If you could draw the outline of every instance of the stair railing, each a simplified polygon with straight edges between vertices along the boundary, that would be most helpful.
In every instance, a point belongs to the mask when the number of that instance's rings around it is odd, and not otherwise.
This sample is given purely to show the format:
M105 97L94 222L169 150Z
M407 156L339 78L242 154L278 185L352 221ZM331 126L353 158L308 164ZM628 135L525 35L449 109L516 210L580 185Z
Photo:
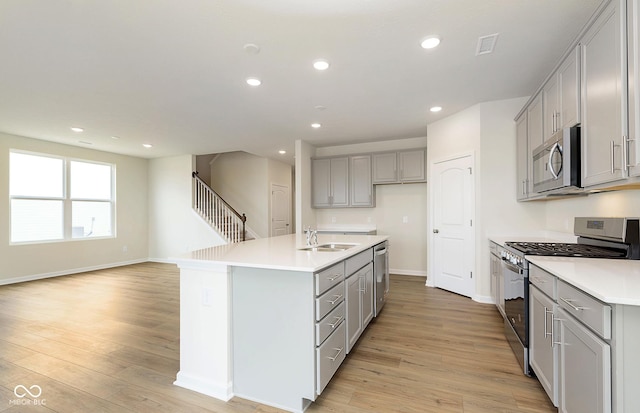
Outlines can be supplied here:
M223 199L198 176L198 172L193 172L193 208L201 217L221 233L226 240L231 243L245 241L246 227L246 214L240 214Z

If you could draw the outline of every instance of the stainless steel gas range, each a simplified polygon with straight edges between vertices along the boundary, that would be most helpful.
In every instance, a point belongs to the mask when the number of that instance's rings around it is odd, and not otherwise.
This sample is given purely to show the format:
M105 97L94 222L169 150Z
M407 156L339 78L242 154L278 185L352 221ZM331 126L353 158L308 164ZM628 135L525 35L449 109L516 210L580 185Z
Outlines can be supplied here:
M640 220L636 218L598 218L576 217L574 223L574 234L578 236L577 243L517 242L506 242L501 254L504 287L505 334L526 375L531 375L529 364L529 266L526 255L621 259L640 259Z

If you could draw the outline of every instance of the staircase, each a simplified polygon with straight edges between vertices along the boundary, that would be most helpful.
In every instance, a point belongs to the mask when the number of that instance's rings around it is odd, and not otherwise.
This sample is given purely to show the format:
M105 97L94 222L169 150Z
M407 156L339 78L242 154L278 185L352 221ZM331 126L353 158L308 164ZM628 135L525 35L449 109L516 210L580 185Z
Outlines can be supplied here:
M246 240L246 214L241 215L225 201L198 176L197 172L193 172L193 208L202 218L225 238L230 243L234 243L241 242Z

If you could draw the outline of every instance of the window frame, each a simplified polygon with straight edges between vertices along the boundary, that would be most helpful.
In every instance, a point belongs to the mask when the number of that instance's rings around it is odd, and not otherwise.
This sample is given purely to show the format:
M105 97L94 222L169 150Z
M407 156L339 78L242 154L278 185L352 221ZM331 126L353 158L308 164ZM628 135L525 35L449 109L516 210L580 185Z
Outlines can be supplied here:
M62 171L63 177L62 181L63 191L63 197L11 195L11 186L8 187L9 197L9 206L8 210L9 214L9 245L18 245L41 244L95 240L114 239L117 237L116 210L116 164L112 163L58 155L11 148L9 151L9 157L14 153L62 160ZM25 200L47 200L62 201L62 223L63 227L62 238L24 241L12 241L12 199ZM110 167L110 199L99 199L71 198L71 162L77 162L107 166ZM72 229L73 223L72 205L74 201L87 202L100 202L109 203L111 235L84 237L73 237ZM11 166L9 161L9 183L11 179Z

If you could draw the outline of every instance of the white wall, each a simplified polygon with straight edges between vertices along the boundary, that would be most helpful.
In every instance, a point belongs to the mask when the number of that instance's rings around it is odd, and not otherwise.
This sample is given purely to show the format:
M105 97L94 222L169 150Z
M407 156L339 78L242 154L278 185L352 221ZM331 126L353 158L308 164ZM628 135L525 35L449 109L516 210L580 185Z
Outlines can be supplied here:
M315 227L317 223L316 214L316 210L311 207L311 158L315 156L315 147L308 143L300 140L296 140L295 145L295 223L295 229L297 233L301 233L303 229L309 226Z
M148 207L148 183L147 160L121 155L0 133L0 214L0 233L3 240L0 244L0 283L5 283L84 271L143 261L148 258L148 222L146 218ZM16 245L9 245L10 233L10 218L8 194L9 190L9 149L16 149L101 162L116 164L116 237L107 239L82 240ZM126 246L126 252L122 250Z
M247 217L247 225L260 237L269 237L271 230L271 217L270 192L272 183L284 185L291 189L291 166L274 160L260 157L244 152L231 152L218 155L211 164L211 187L228 203L241 214L245 213Z
M148 217L149 233L149 256L151 260L160 261L166 261L180 254L195 250L225 243L223 239L196 214L192 207L192 175L195 165L195 157L188 155L183 155L149 160L149 209L143 216Z
M376 208L345 208L315 209L316 225L329 226L333 224L342 225L356 224L361 225L375 225L379 235L388 235L391 248L389 258L391 272L396 274L427 275L426 241L427 237L427 183L405 184L375 185ZM425 137L316 148L315 156L333 156L399 150L426 147L427 141ZM405 216L408 222L402 222Z
M545 229L549 231L564 232L573 232L573 218L578 216L589 217L640 217L640 190L635 189L629 190L591 194L585 197L552 200L544 202L545 210Z
M516 142L514 117L526 102L527 97L479 104L432 124L428 128L428 164L468 153L474 154L475 162L475 241L476 247L475 256L476 292L473 298L479 301L488 301L490 293L488 239L489 235L514 234L543 229L544 223L544 203L516 203Z

